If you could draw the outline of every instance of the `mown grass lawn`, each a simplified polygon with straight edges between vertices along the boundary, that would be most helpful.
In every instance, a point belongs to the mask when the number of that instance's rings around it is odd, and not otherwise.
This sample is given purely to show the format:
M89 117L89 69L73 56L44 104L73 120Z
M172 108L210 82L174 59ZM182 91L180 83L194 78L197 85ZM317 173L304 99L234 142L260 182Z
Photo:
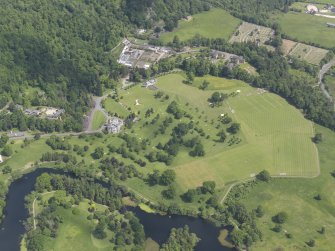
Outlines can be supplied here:
M106 118L103 112L99 111L96 111L94 114L93 118L92 129L93 130L97 130L101 128L106 121Z
M246 204L249 210L255 209L258 205L262 205L265 211L265 215L258 220L258 224L262 231L264 241L257 243L252 250L272 250L281 248L283 250L309 250L305 242L314 239L316 243L314 250L332 250L334 246L333 239L333 234L335 230L335 179L331 176L330 172L334 171L335 155L335 133L317 125L317 131L322 133L324 141L317 146L320 154L321 172L319 177L312 179L274 179L268 183L261 183L252 188L245 198L241 201ZM270 229L276 224L272 222L271 217L281 211L285 211L288 215L288 220L283 225L283 229L292 235L292 239L287 238L284 231L276 233ZM313 198L319 193L322 199L318 201ZM326 230L324 235L318 232L324 226Z
M113 115L116 113L119 117L124 118L125 118L129 115L129 111L122 106L119 102L117 102L111 98L107 98L103 103L104 107L109 113L109 114Z
M212 10L198 14L194 15L190 21L183 20L179 22L178 27L172 32L167 32L162 34L160 39L166 43L171 42L175 36L179 37L181 41L187 40L198 34L204 37L209 38L225 38L227 41L234 32L240 23L240 20L230 15L229 13L222 9L212 9Z

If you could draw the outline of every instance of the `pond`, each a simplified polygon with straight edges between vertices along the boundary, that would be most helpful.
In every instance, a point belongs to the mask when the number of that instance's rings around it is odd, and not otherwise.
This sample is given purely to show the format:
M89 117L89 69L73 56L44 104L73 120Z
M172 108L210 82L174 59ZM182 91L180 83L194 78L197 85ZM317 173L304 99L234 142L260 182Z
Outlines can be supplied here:
M20 241L23 235L26 231L23 223L29 216L28 211L25 207L24 197L34 190L34 185L37 177L46 172L49 173L64 173L60 170L45 168L41 168L27 174L16 180L10 185L7 197L5 212L5 217L0 226L0 250L7 251L20 251ZM208 222L202 219L185 216L171 215L173 216L166 215L150 214L145 212L138 208L128 208L128 210L133 211L143 224L146 236L151 238L160 244L165 242L169 235L171 228L182 227L185 225L189 226L191 232L195 233L201 240L198 244L195 250L200 251L210 250L213 251L226 251L231 249L221 246L218 240L220 229Z

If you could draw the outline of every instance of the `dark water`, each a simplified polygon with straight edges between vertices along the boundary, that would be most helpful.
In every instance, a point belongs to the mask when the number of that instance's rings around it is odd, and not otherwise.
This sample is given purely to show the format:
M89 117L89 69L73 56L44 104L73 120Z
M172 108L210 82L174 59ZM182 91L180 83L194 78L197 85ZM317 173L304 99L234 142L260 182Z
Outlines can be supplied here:
M52 173L59 173L61 172L53 169L42 168L27 174L20 178L16 180L10 185L7 197L5 212L5 217L2 222L0 226L0 251L19 251L20 245L21 236L25 233L25 229L22 223L28 218L28 211L25 207L25 203L24 198L34 189L34 185L37 177L45 172Z
M149 214L145 212L138 208L133 208L135 209L131 209L140 220L144 228L146 235L153 239L161 245L168 239L170 232L171 228L179 228L185 225L189 226L191 232L196 234L201 240L198 244L195 249L197 251L227 251L233 249L227 248L222 246L217 239L220 233L220 229L211 224L203 219L184 216L173 215L171 216L164 216L156 214Z
M62 171L53 169L42 168L27 174L15 181L10 185L7 197L7 202L5 210L6 216L0 226L0 251L20 251L20 242L22 235L26 232L22 222L27 219L29 215L27 210L24 206L24 199L34 188L36 178L45 172L52 173L62 173ZM140 220L143 225L147 237L150 237L160 244L166 241L169 235L171 228L182 227L187 224L190 228L190 231L196 234L201 240L197 246L195 251L226 251L231 249L222 247L217 239L220 229L205 221L199 218L195 218L184 216L163 216L144 212L138 208L131 209Z

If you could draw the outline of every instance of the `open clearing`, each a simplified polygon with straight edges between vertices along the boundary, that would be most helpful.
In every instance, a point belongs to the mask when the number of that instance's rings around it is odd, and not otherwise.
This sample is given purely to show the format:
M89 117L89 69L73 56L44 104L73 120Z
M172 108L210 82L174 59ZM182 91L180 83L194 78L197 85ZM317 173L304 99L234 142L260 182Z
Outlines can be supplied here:
M242 201L249 210L255 209L259 204L263 206L265 214L262 218L258 219L258 224L263 234L263 238L267 241L258 242L253 246L252 250L258 250L262 251L273 250L310 250L305 242L315 239L315 250L334 250L333 235L335 231L335 180L329 173L334 170L335 156L335 133L327 129L317 126L317 131L322 133L324 139L322 143L318 144L318 149L320 153L321 175L314 179L275 179L268 183L260 183L255 186L251 190ZM285 211L288 215L288 220L283 225L283 232L277 233L271 230L275 225L270 218L281 211ZM318 201L313 198L319 193L323 199ZM292 239L286 238L284 230L288 233L292 234ZM323 226L326 230L324 235L318 232Z
M335 29L327 27L326 23L333 19L310 15L303 13L289 12L285 14L278 14L273 19L279 23L284 33L293 39L298 41L303 42L313 43L327 48L331 48L335 46Z
M198 14L193 16L192 20L188 21L184 20L180 21L178 27L172 32L163 33L160 38L164 43L171 42L176 35L183 41L190 39L194 36L198 34L205 37L210 38L223 38L228 40L233 33L236 29L240 22L238 19L232 16L227 12L222 9L212 9L212 10Z
M243 179L264 169L269 170L272 175L280 175L310 177L318 175L318 157L316 149L311 140L313 133L313 124L306 120L300 112L277 95L262 92L240 81L210 77L195 79L196 84L206 79L211 83L210 87L216 90L220 89L226 92L241 90L241 94L236 97L229 98L227 103L223 107L213 108L208 107L207 98L214 92L210 90L203 91L193 86L183 84L184 77L180 74L171 74L159 78L157 87L182 104L188 103L188 111L193 112L195 108L199 109L208 119L217 118L220 113L228 113L241 125L243 134L239 136L243 138L242 144L231 147L217 143L213 145L213 141L204 141L206 156L198 159L190 158L186 152L180 153L172 165L176 169L178 186L181 190L201 185L204 180L215 180L220 188L229 182ZM167 106L158 103L152 96L152 91L138 86L127 91L122 102L128 103L136 113L140 112L142 115L149 107L156 107L163 117ZM134 128L134 134L141 138L152 134L153 129L147 128ZM216 132L206 122L202 121L201 125L208 134L215 137ZM149 188L147 192L142 185L138 184L138 190L150 198L154 196ZM152 139L155 144L168 138L168 134ZM135 106L133 101L139 97L141 106ZM161 168L159 164L154 168ZM148 165L147 170L151 170ZM136 189L135 185L131 187Z
M256 42L260 44L264 44L265 42L269 40L273 37L273 33L274 31L270 28L246 22L243 22L238 28L238 29L233 35L230 39L231 44L232 43L237 42Z
M307 62L315 65L319 65L322 59L327 55L328 51L328 50L323 49L308 45L301 43L297 43L293 41L288 40L284 40L283 43L283 50L286 55L289 55L301 60L303 60Z

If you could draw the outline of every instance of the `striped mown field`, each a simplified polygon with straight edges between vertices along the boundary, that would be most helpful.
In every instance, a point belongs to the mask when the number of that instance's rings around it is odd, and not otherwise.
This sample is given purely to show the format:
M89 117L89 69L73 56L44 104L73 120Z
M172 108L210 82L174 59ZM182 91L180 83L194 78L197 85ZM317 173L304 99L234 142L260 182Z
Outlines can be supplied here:
M218 152L214 150L208 152L205 158L195 160L176 166L176 170L179 184L185 188L197 186L206 180L215 180L220 187L230 182L247 178L252 176L262 170L267 169L272 175L287 176L312 177L318 175L319 171L319 163L317 150L311 139L314 133L313 124L304 118L300 111L290 105L283 99L279 96L256 89L244 84L243 88L237 87L241 92L238 96L230 98L225 104L225 108L236 121L240 123L244 137L244 144ZM181 88L178 86L178 91L182 93ZM226 81L222 78L223 86ZM182 83L174 83L177 86Z

